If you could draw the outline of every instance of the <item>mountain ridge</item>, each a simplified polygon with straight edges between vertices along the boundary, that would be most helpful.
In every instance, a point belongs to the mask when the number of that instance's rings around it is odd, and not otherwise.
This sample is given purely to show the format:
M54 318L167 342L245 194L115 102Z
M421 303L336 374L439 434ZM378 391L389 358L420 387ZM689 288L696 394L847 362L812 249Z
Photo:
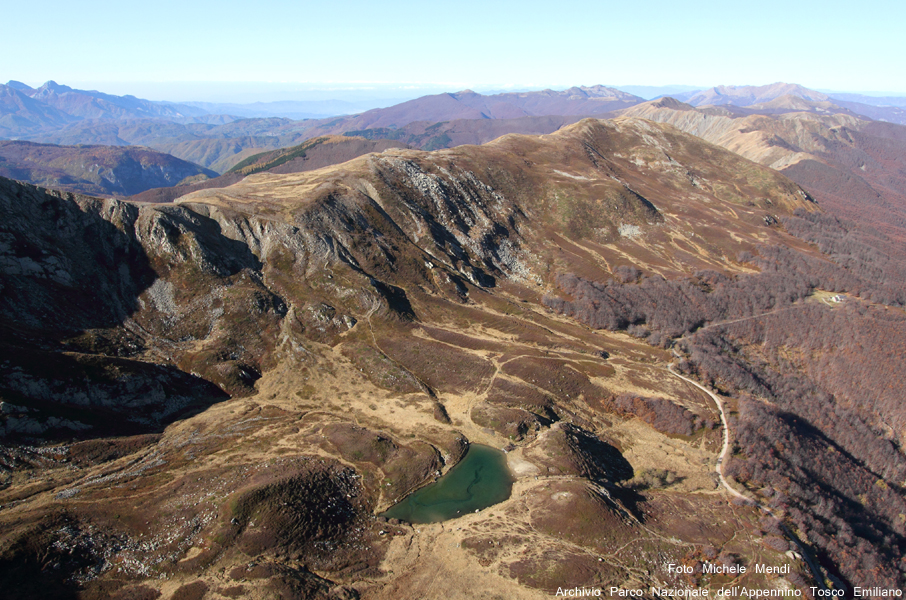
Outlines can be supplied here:
M562 125L586 116L611 116L617 111L642 103L643 99L607 86L574 87L559 91L506 92L484 96L471 90L425 96L396 105L353 115L296 121L274 118L240 118L228 115L206 114L203 108L88 92L49 82L39 88L3 86L0 96L0 136L67 145L80 143L147 146L221 172L257 152L296 145L306 139L327 135L346 135L393 139L429 150L462 143L484 143L505 132L548 133ZM798 85L780 83L767 86L720 86L704 92L677 94L677 98L703 106L702 102L716 102L715 107L737 112L776 113L806 110L814 112L857 114L880 120L906 124L906 109L893 106L879 107L839 100ZM797 97L813 102L832 104L797 105ZM52 103L39 103L39 97Z
M900 104L906 104L906 99L901 99L899 104L893 103L886 105L868 97L855 94L827 94L796 84L778 82L773 84L758 86L748 86L722 85L707 89L674 94L675 98L696 107L706 106L730 106L762 110L769 105L780 108L781 97L790 97L783 109L795 108L794 97L810 103L824 103L824 110L828 112L851 112L872 119L906 124L906 111Z
M832 114L812 110L806 113L762 114L733 113L719 108L699 108L659 101L635 106L627 110L623 114L667 123L785 173L816 195L833 203L838 214L854 220L867 222L898 237L902 236L906 217L902 207L906 205L906 169L901 158L906 149L903 142L906 126L873 121L856 114L839 112ZM807 106L814 110L816 103Z
M826 101L830 98L825 94L804 87L798 84L792 84L781 82L759 86L747 85L720 85L708 89L678 94L673 96L694 106L731 104L737 106L748 106L773 100L781 96L789 95L812 101Z
M337 136L333 137L313 138L299 145L260 153L248 157L220 176L208 180L149 190L133 195L130 200L141 202L171 202L182 196L201 189L228 187L251 174L265 171L277 173L289 173L309 171L349 161L363 154L382 151L394 147L405 147L405 145L392 140L373 140Z
M156 102L140 99L130 95L118 96L91 90L78 90L65 85L58 84L51 79L38 88L24 91L32 98L75 117L86 118L112 119L154 117L173 119L182 119L201 116L202 112L189 106L166 102Z

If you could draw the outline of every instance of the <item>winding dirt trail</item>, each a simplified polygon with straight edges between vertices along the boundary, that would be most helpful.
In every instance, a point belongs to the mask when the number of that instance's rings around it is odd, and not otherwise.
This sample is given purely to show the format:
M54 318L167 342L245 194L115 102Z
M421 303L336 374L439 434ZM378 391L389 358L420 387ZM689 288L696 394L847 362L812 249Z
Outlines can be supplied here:
M723 487L734 497L754 506L778 520L782 529L790 540L797 546L801 559L806 563L813 575L818 586L822 589L827 589L825 583L825 574L819 565L815 562L805 546L798 539L785 525L781 516L770 507L749 496L742 494L730 485L723 473L723 464L729 449L730 436L728 424L723 403L718 396L697 382L678 373L673 369L673 364L669 364L667 370L675 376L703 391L710 397L719 410L723 431L723 441L722 448L715 465L715 470Z
M729 449L730 440L728 423L722 401L712 392L703 386L691 379L677 373L671 363L667 368L670 373L686 382L691 384L704 392L710 397L717 407L719 411L723 430L723 443L715 466L715 470L723 487L733 496L747 502L754 502L758 507L776 517L771 508L763 505L739 492L729 484L723 473L723 463Z

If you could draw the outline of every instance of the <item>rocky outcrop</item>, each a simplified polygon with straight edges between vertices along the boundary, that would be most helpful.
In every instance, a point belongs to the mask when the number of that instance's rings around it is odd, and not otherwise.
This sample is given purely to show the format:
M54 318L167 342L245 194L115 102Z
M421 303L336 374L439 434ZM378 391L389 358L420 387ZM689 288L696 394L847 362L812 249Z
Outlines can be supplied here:
M541 288L553 283L547 257L568 236L591 244L644 242L646 236L667 225L678 208L664 191L677 185L703 197L715 192L689 176L691 168L706 182L729 162L738 168L734 188L746 194L750 170L759 190L749 192L774 213L807 205L791 182L726 153L702 161L699 141L669 129L630 119L612 123L586 120L547 140L514 136L487 146L433 154L398 149L363 157L332 169L288 175L257 175L228 188L194 192L173 205L141 205L54 192L3 180L0 190L0 326L4 331L3 355L10 376L2 382L4 400L54 416L56 410L73 411L66 419L96 427L121 414L130 428L157 427L185 411L225 396L251 394L260 375L277 364L280 351L297 352L311 344L334 344L342 334L367 317L403 323L420 318L411 301L412 293L427 293L466 303L471 292L507 283ZM733 204L732 196L721 191L727 210L759 240L764 228L762 206ZM592 259L581 268L601 270L600 263ZM683 227L694 226L695 217L686 215ZM670 249L663 248L663 259L672 261ZM567 262L586 261L581 252Z

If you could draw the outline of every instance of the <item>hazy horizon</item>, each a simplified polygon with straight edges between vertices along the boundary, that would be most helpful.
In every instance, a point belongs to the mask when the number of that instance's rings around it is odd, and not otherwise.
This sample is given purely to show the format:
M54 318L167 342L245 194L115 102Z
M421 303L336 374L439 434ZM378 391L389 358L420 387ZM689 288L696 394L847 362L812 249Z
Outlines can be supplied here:
M604 85L648 99L667 94L706 89L719 86L771 85L759 83L714 83L707 85L673 84L657 85L640 84L578 83L570 85L543 84L535 85L519 84L515 85L503 84L473 85L462 83L438 83L420 84L405 82L395 83L343 82L338 83L264 82L91 81L69 81L54 77L44 81L28 81L14 77L3 77L0 81L18 81L36 89L49 80L76 89L87 90L122 96L128 95L159 102L188 103L240 104L291 102L345 102L353 105L368 104L370 108L380 108L427 95L458 92L468 89L484 94L535 91L546 89L560 91L573 87ZM875 91L813 88L798 81L789 81L826 94L857 94L876 97L906 96L906 93Z

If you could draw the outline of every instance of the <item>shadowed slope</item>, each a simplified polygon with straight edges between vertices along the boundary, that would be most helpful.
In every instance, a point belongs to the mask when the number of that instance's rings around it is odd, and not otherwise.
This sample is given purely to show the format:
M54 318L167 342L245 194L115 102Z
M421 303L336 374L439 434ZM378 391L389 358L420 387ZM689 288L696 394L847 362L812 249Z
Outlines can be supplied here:
M174 185L186 179L217 177L216 173L172 156L144 148L96 146L58 146L25 142L0 142L0 175L34 184L77 193L108 196L120 196L136 194L152 188Z

